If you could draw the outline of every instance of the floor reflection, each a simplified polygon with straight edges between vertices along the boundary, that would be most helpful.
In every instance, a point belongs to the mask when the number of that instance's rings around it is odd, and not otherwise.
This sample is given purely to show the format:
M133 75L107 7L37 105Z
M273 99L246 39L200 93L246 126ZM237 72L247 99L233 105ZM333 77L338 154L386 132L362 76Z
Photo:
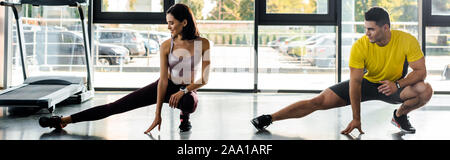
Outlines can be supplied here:
M158 134L155 139L154 135L153 137L153 133L152 135L150 132L146 134L151 140L161 140L160 135Z
M401 131L399 132L393 133L392 136L393 140L404 140L403 136L407 135L406 134L405 132Z
M192 131L189 131L185 132L181 132L179 133L180 137L180 140L189 140L192 133Z
M269 131L264 129L264 130L257 131L252 138L254 140L305 140L304 138L300 137L291 137L283 135L275 134L274 134Z
M60 130L56 129L52 131L47 133L42 134L39 139L42 140L105 140L104 138L96 136L82 135L73 134L69 134L66 130L62 129Z
M426 139L450 139L450 127L444 123L450 120L450 109L445 109L443 101L447 102L449 96L435 96L424 109L419 109L410 113L412 125L419 130L416 134L405 134L390 123L393 110L399 106L376 101L366 102L362 104L361 116L365 118L363 122L366 134L360 135L356 131L348 135L339 134L352 119L352 111L350 106L334 109L315 112L303 118L280 121L269 126L266 130L257 132L250 120L260 115L273 113L299 100L311 98L317 94L245 93L219 93L213 92L203 93L199 92L199 106L194 114L192 114L190 120L194 127L190 132L181 132L178 128L180 110L168 108L165 104L162 110L163 125L160 131L156 131L149 135L142 135L144 131L154 119L156 109L154 105L137 109L132 111L116 115L97 121L83 122L72 124L59 131L47 128L41 128L38 123L38 119L43 116L66 116L99 105L119 99L127 93L96 93L95 98L82 104L59 107L51 114L43 108L35 114L33 109L19 109L1 108L0 113L0 140L129 140L367 140L403 140Z
M349 140L361 140L361 138L363 134L358 134L358 136L355 136L351 134L340 134L342 135L348 139Z

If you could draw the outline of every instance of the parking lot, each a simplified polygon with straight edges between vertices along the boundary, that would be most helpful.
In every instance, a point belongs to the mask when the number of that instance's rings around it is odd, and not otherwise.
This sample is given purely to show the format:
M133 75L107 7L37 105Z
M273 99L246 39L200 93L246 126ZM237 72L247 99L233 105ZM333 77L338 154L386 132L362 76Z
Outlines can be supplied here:
M265 90L276 90L280 89L291 90L308 90L323 89L336 83L335 72L335 68L325 68L313 66L309 63L300 61L296 58L279 52L272 48L268 47L261 47L259 50L258 88ZM254 52L252 47L234 47L216 46L212 48L211 61L211 66L210 83L203 88L226 89L253 89L254 85ZM94 87L121 88L135 88L147 85L159 78L159 53L140 58L135 57L127 64L108 66L96 66L94 82ZM435 90L449 90L448 80L443 79L442 74L445 64L450 62L450 56L428 56L426 59L428 74L427 81L431 81ZM34 70L30 72L33 75L44 75L53 74L62 75L67 74L85 76L85 72L72 70L69 72L61 70L53 70ZM16 70L15 75L16 84L20 84L20 70ZM348 69L344 69L342 76L342 80L348 79Z
M220 71L229 71L233 72L237 69L249 70L254 68L254 52L252 47L234 47L216 46L212 48L211 57L211 68ZM284 72L284 69L297 69L299 73L307 70L323 70L324 72L334 70L334 66L329 68L314 66L309 62L298 60L297 58L293 57L269 47L260 47L258 57L258 65L260 69L279 69L278 72ZM142 57L134 58L127 64L115 67L159 67L159 52L156 54L152 54L147 57ZM426 63L428 71L434 73L442 72L445 66L442 64L450 63L450 56L426 56Z

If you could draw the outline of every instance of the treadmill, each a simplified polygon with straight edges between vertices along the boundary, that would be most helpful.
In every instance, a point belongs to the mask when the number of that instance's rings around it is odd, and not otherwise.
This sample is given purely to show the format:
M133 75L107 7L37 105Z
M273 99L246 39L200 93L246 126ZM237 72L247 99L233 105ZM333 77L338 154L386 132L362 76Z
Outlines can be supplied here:
M80 4L85 4L87 0L22 0L19 2L9 2L1 1L0 5L10 7L12 8L17 25L17 35L19 43L20 55L24 80L23 84L0 91L0 107L32 107L38 110L45 108L51 113L55 110L55 106L61 102L73 104L79 104L90 99L94 96L94 92L92 84L91 74L92 72L90 58L90 45L84 22L84 15ZM45 76L27 77L27 66L25 63L25 56L24 35L22 31L22 22L20 19L23 4L30 4L34 6L64 6L77 7L81 22L84 42L85 58L87 70L87 81L84 77L68 76Z

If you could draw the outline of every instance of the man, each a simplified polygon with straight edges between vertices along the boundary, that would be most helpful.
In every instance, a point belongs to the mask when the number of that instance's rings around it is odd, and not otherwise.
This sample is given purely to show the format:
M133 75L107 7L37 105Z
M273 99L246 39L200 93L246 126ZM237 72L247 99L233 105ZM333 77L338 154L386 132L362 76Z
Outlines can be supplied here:
M415 129L410 123L408 119L407 114L413 110L422 107L430 100L433 93L432 86L424 81L427 74L424 57L417 40L411 34L396 30L390 30L390 20L387 11L379 7L374 7L365 13L365 24L366 34L356 42L352 47L349 64L350 70L350 80L342 82L324 90L317 96L311 99L300 101L290 105L279 111L270 115L263 115L253 119L251 122L258 130L262 130L273 122L291 118L301 118L317 110L325 110L345 106L351 104L353 116L353 120L349 123L347 128L340 133L345 134L349 134L355 127L362 134L364 133L361 128L360 108L361 102L372 100L379 100L393 104L402 104L393 114L392 123L401 130L407 133L415 133ZM412 68L412 72L406 75L403 68L406 58L408 65Z

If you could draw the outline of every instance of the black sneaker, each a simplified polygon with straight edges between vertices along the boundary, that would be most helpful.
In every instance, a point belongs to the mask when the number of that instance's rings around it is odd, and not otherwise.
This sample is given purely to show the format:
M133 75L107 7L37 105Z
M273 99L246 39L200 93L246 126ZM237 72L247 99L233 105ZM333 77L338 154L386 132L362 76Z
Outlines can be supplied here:
M61 129L65 127L66 126L61 124L62 120L61 119L62 117L57 116L53 116L51 117L41 117L39 120L39 125L44 128L47 127L58 129Z
M190 131L191 127L192 128L191 124L189 120L185 120L181 121L181 122L179 126L180 132L186 132Z
M263 115L261 116L260 116L251 120L251 122L255 127L256 128L259 130L266 130L264 129L272 123L272 119L271 115Z
M394 110L393 117L391 121L391 123L397 127L401 130L406 133L415 133L416 130L415 129L410 123L407 115L403 115L399 117L396 116L396 111L398 110Z

